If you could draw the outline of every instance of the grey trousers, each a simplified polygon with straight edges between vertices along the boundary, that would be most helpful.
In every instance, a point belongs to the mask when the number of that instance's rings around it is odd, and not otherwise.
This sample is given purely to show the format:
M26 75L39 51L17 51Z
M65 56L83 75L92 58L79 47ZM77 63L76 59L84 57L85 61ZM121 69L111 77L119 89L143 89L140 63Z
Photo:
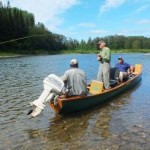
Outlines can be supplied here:
M119 74L119 78L122 83L123 79L127 78L128 77L128 73L126 72L120 72Z
M97 77L97 81L98 80L104 83L104 88L106 89L110 87L110 63L104 62L102 63L100 63L99 69Z

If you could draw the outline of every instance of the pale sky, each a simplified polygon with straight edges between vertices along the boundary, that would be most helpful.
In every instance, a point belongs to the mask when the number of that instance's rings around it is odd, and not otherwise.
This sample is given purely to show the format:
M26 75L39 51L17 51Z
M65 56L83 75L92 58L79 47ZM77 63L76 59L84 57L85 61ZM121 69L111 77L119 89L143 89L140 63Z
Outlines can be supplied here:
M11 7L16 7L34 14L36 22L42 22L45 26L50 31L54 33L63 34L64 36L79 40L83 39L86 40L90 37L92 38L118 34L118 35L133 36L143 36L150 37L150 0L9 0ZM0 0L6 5L8 0Z

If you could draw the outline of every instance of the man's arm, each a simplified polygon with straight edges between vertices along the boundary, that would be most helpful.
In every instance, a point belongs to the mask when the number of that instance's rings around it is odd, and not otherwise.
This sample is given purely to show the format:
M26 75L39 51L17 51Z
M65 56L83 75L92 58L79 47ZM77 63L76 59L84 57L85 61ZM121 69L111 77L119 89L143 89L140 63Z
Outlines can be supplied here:
M66 71L62 77L61 75L61 78L64 82L67 81L68 75Z

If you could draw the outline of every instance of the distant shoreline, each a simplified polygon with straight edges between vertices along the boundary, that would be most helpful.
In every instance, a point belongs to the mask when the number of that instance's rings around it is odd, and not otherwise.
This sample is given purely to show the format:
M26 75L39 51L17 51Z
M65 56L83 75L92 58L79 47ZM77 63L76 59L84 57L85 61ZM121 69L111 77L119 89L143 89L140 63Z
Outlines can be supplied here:
M27 56L25 55L21 55L17 54L19 55L0 55L0 59L7 58L13 58Z
M99 53L99 50L89 51L84 51L86 50L80 51L76 50L76 51L69 50L65 50L63 51L59 51L61 52L55 53L54 52L47 54L49 53L45 54L47 53L38 53L38 52L35 54L18 54L10 52L0 52L0 59L7 58L14 58L18 57L31 56L35 56L48 55L67 54L73 54L71 53L76 54L95 54ZM150 54L150 49L141 49L137 50L133 49L124 49L122 50L111 50L111 52L116 54L119 53L117 54L121 53L119 54L126 53L141 53Z

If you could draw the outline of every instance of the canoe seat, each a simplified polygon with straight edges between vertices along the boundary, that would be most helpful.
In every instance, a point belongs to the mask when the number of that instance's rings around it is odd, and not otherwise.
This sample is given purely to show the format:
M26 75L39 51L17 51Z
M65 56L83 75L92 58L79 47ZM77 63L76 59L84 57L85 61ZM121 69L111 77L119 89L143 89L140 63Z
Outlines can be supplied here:
M114 87L118 85L118 81L116 80L110 80L110 87Z
M110 70L110 80L117 80L119 77L119 72L118 68L114 67L111 67Z
M142 65L140 64L135 64L135 68L133 73L131 73L135 75L138 74L142 71Z
M103 82L98 81L96 80L92 80L89 88L89 93L92 94L98 94L102 93L103 89Z
M119 76L119 72L118 68L114 67L111 67L110 70L110 87L116 87L114 86L118 85Z

